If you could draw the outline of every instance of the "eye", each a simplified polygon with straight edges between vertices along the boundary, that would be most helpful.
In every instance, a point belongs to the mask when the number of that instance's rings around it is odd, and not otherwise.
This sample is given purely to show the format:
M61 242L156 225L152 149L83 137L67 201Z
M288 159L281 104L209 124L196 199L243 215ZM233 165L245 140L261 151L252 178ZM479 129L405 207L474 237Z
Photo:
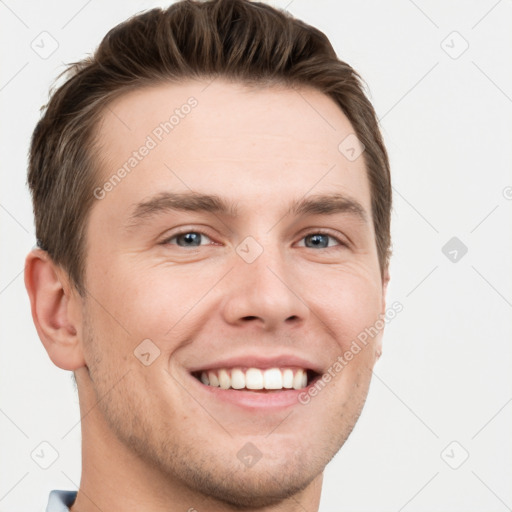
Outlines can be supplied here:
M302 240L304 240L304 246L308 248L318 248L322 249L329 248L335 246L346 246L346 244L337 238L331 235L324 233L318 232L320 233L312 233L305 236ZM330 243L330 241L334 241L334 243Z
M167 239L162 243L164 244L177 245L181 247L197 247L205 244L200 243L206 239L210 244L212 241L208 236L203 233L191 231L188 232L178 233Z

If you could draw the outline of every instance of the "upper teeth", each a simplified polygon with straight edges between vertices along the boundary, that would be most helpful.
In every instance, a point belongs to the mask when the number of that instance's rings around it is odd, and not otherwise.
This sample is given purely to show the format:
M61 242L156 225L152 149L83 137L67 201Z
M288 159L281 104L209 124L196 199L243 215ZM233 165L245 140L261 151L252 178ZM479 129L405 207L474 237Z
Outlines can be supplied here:
M227 389L231 388L236 389L245 389L254 390L265 389L269 390L288 389L304 389L307 385L307 371L304 369L297 369L285 368L287 369L273 368L262 370L255 368L249 368L245 370L238 368L231 369L220 369L213 371L203 371L201 374L201 382L206 385Z

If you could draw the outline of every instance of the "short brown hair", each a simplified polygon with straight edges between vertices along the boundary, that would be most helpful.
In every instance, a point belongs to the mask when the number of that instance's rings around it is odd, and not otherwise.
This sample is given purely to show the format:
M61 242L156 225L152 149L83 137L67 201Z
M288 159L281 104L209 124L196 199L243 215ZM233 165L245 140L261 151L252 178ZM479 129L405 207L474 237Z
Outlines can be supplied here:
M180 83L187 79L223 77L251 85L281 84L289 87L309 86L331 97L349 119L359 140L365 147L364 156L370 185L372 212L381 276L387 268L390 255L390 226L392 193L388 158L373 107L364 94L360 77L349 65L339 59L325 34L282 11L265 4L243 0L218 0L204 1L182 0L165 9L153 9L125 21L108 32L92 57L69 66L65 73L67 80L53 94L34 132L31 143L28 181L32 194L38 245L49 253L53 261L65 269L79 292L83 293L83 277L87 244L85 236L88 215L94 202L93 191L100 177L98 159L94 158L95 136L99 120L109 102L130 90L157 83Z

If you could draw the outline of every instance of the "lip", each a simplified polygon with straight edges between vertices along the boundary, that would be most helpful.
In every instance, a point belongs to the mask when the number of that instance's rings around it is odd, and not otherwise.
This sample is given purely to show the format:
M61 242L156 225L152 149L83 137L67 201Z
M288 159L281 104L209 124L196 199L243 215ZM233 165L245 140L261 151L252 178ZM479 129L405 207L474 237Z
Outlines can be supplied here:
M299 390L291 389L286 389L270 392L261 392L246 390L223 389L218 387L209 386L202 383L189 372L189 380L192 381L191 385L198 388L199 392L207 394L207 400L218 400L248 411L273 412L295 405L300 405L299 396L304 393L308 393L309 388L314 384L316 378L304 388Z
M251 354L246 352L242 354L216 360L187 368L192 386L197 387L200 393L205 393L208 400L216 400L250 411L257 410L271 412L296 405L300 405L299 396L307 391L323 373L323 369L319 364L299 355L287 353L263 354ZM263 370L271 368L299 368L313 371L317 376L304 388L299 390L287 389L271 392L267 392L244 390L224 389L217 387L205 385L195 376L202 371L217 370L222 368L239 368L243 370L249 368L258 368Z

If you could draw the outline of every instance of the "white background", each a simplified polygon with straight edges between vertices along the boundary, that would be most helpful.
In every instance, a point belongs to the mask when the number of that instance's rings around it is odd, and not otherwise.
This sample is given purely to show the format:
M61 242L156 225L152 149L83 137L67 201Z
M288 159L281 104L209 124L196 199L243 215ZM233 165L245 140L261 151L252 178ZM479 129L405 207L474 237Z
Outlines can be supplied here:
M366 81L390 152L394 193L393 224L394 253L387 304L400 301L405 308L386 328L383 357L377 365L366 407L349 440L326 470L321 511L504 511L512 507L512 321L512 200L512 1L334 1L281 0L272 3L326 32L339 56L355 67ZM20 2L1 0L0 5L0 160L1 164L0 217L1 232L0 297L1 356L0 361L0 511L44 510L50 489L76 489L81 476L79 406L69 375L52 365L33 327L22 275L25 256L35 242L30 200L26 185L26 156L30 137L50 85L65 65L91 53L108 29L133 14L165 2L74 0ZM30 453L45 440L60 454L55 463L45 470L36 465ZM55 52L44 60L30 46L46 30L59 45ZM441 250L454 235L468 247L468 253L453 263ZM458 469L454 469L466 455L470 456Z

